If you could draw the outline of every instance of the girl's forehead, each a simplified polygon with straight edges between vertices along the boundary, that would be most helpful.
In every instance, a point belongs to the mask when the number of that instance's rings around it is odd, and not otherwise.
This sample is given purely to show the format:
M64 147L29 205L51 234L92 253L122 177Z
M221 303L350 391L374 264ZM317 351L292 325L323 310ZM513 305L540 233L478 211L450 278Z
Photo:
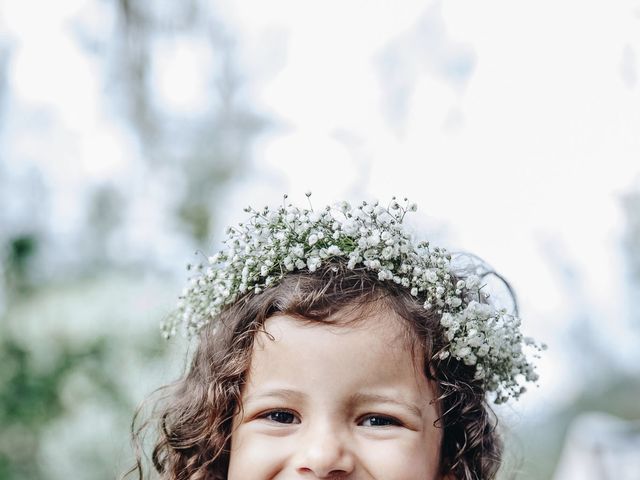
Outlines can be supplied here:
M384 308L365 312L359 316L350 310L343 315L339 312L325 321L309 320L282 314L275 315L265 321L264 330L258 334L254 343L254 355L259 352L265 352L274 359L288 355L293 358L316 356L320 362L324 356L342 355L346 351L358 354L353 359L364 358L376 363L392 364L396 363L409 364L419 373L423 370L423 357L420 350L416 348L405 321L388 308Z
M383 339L385 344L396 347L399 342L406 344L411 337L409 330L405 321L389 308L382 306L378 308L347 308L339 311L323 320L307 319L284 314L277 314L267 319L264 324L264 332L274 339L282 338L285 334L316 337L325 336L342 338L347 342L361 342L376 339Z
M266 391L294 391L305 397L329 403L346 401L356 395L372 394L402 397L413 404L426 405L434 398L434 387L425 375L421 363L412 350L406 347L405 329L398 319L382 311L358 322L332 323L306 322L288 315L276 315L265 321L264 331L257 334L247 379L245 394L254 397Z

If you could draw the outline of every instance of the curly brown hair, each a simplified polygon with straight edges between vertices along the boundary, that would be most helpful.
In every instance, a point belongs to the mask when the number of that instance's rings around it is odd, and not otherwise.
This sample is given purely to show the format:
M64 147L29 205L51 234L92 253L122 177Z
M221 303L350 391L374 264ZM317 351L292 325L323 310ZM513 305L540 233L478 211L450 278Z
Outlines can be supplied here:
M159 478L166 480L223 480L227 478L233 417L241 406L241 392L250 364L254 338L269 317L277 313L303 318L308 321L325 322L337 312L346 309L365 309L381 303L406 321L412 348L424 356L424 374L437 386L439 417L435 425L442 429L440 472L442 477L459 480L490 480L495 478L501 460L502 444L497 428L497 420L488 404L482 383L474 378L475 369L451 357L441 360L438 355L447 345L438 314L428 310L404 288L391 282L380 281L375 274L365 269L351 270L339 263L332 263L313 273L306 271L287 274L280 283L259 294L249 294L225 310L199 333L199 340L186 375L177 382L162 389L164 396L154 401L155 408L149 419L138 425L141 409L134 418L132 429L137 452L137 463L126 475L137 473L139 479L147 478L140 453L143 433L155 424L157 437L151 456L153 467Z

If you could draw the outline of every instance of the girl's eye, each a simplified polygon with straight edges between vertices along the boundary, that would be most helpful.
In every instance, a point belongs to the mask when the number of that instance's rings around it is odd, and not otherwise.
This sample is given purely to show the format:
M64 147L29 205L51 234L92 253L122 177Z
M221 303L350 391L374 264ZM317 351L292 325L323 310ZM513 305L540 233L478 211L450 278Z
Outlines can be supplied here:
M299 423L294 413L284 410L275 410L273 411L267 412L260 417L271 421L276 423L289 424Z
M381 415L371 415L364 418L361 425L368 427L391 426L401 426L401 422L392 417Z

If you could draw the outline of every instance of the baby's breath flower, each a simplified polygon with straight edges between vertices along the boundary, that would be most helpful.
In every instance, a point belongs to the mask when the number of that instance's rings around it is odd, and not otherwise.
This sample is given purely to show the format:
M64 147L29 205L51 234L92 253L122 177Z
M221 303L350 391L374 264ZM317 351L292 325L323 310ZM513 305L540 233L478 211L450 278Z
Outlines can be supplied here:
M260 294L264 289L277 284L287 273L299 270L315 272L325 263L343 262L348 269L364 268L376 273L379 280L393 282L405 288L422 303L424 309L440 314L440 325L449 344L435 356L441 361L457 360L475 368L475 379L483 382L485 390L494 393L497 404L511 397L517 397L525 390L520 381L537 381L538 375L523 353L523 346L540 351L547 347L521 335L519 318L475 299L485 298L480 292L482 279L472 274L459 279L451 267L451 257L444 249L430 246L428 242L415 242L403 225L405 213L417 211L417 205L407 201L402 205L394 198L387 209L378 203L363 203L355 209L347 201L320 210L304 209L289 205L274 209L244 209L250 216L249 221L227 229L226 249L208 257L205 265L190 267L195 273L182 293L176 310L162 327L166 337L176 334L178 325L183 324L189 334L194 334L211 321L226 307L245 295Z
M437 283L438 279L437 273L435 269L429 269L425 272L425 276L426 280L432 283Z
M313 272L317 270L317 269L321 264L321 260L319 257L315 256L307 259L307 267L311 273L312 272Z

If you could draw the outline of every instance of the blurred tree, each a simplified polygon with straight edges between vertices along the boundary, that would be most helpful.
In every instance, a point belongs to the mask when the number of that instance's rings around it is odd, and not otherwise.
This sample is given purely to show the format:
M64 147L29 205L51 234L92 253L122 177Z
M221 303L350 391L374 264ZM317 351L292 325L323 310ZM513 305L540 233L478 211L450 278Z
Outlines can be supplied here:
M13 296L18 296L27 294L34 286L31 276L32 261L37 249L37 238L35 234L25 234L27 233L8 239L7 260L5 264L5 271L6 279L5 284L9 290L9 294Z
M235 57L232 37L211 9L211 4L198 0L170 4L137 0L118 0L118 33L114 44L117 54L113 56L120 100L125 116L138 134L147 158L153 168L169 167L181 180L176 182L182 194L176 205L175 213L200 246L211 240L211 224L214 219L221 188L245 165L252 138L268 125L266 119L256 114L242 94L243 84L234 61ZM205 82L208 86L200 102L206 107L196 115L177 112L157 95L152 87L152 67L164 53L157 45L167 39L178 40L185 35L204 44L209 56L220 60L212 73L203 68L199 74L207 77ZM205 65L211 58L202 58Z
M108 268L112 267L108 263L110 258L109 251L109 242L114 232L121 226L123 219L123 212L126 206L125 201L118 189L108 184L99 186L91 192L87 215L87 225L91 226L86 233L86 242L91 245L90 254L92 258L89 261L93 269Z
M149 241L161 243L178 232L194 246L203 246L210 238L224 186L243 170L253 138L268 126L266 119L255 113L243 89L242 76L238 73L233 38L205 0L177 2L149 2L141 0L94 1L92 9L115 19L112 30L97 27L82 17L73 18L71 30L88 55L104 67L102 81L106 95L101 99L105 112L118 111L117 126L136 138L144 165L130 165L127 172L139 172L127 183L95 182L73 201L84 213L70 231L58 228L49 216L52 199L41 184L38 168L16 183L15 176L3 176L0 157L0 203L12 202L13 213L0 209L0 287L7 291L6 307L0 310L0 480L27 480L81 478L85 480L112 478L125 469L121 451L126 451L128 425L136 405L159 382L166 381L180 363L166 360L173 348L162 343L156 324L176 291L171 280L151 262L125 264L129 248L126 231L141 228L127 215L141 205L155 205L148 199L140 198L140 185L157 184L170 201L160 214L167 219ZM154 68L166 54L158 44L181 37L197 41L215 61L213 69L196 72L207 80L197 113L180 111L167 104L154 86L159 72ZM0 128L3 100L12 92L4 90L8 56L0 45ZM108 253L117 245L118 262ZM149 286L149 277L161 284Z

